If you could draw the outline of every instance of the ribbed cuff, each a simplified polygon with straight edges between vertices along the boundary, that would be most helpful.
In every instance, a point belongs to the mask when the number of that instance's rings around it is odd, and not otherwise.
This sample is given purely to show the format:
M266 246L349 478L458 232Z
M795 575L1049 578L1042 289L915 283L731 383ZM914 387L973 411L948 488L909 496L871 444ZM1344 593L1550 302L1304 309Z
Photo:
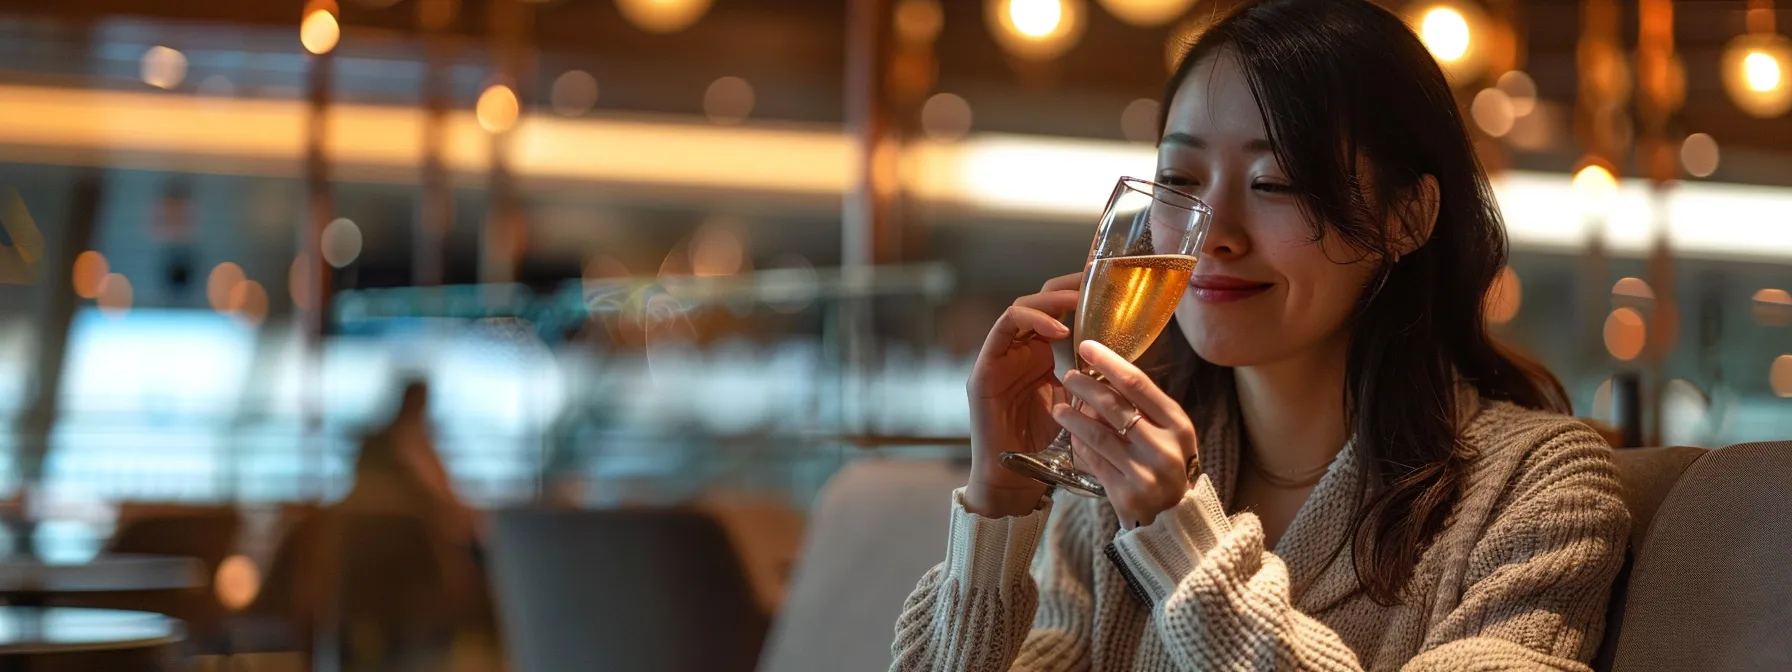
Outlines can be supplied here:
M1039 506L1028 514L994 519L982 517L966 510L963 499L965 490L961 488L953 492L948 557L945 572L946 580L957 585L962 597L973 587L992 589L1005 594L1011 586L1019 585L1029 571L1032 557L1040 541L1052 504L1050 497L1042 497Z
M1206 474L1202 475L1174 508L1159 514L1152 523L1120 534L1111 544L1129 570L1137 585L1154 604L1159 603L1173 592L1180 581L1194 570L1204 554L1218 544L1219 539L1232 528Z

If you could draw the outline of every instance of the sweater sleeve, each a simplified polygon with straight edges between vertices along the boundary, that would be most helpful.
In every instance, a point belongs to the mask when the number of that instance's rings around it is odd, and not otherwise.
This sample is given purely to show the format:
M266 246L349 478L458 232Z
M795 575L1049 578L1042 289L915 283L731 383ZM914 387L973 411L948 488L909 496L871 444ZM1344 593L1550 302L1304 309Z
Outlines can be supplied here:
M1090 629L1093 598L1089 542L1074 515L1051 515L1053 501L1045 498L1038 509L1026 515L995 519L984 518L964 510L962 489L954 493L947 560L926 573L905 602L895 628L892 671L987 671L1064 672L1089 669Z
M1500 509L1470 553L1470 571L1460 603L1428 631L1420 653L1402 667L1406 670L1584 670L1598 643L1610 584L1622 560L1628 515L1619 495L1615 468L1602 441L1577 431L1561 435L1532 450ZM1291 606L1289 571L1280 559L1265 550L1262 528L1256 517L1246 512L1228 520L1204 475L1179 505L1150 524L1119 536L1113 546L1152 605L1154 624L1180 668L1194 670L1224 663L1237 669L1363 670L1363 665L1335 631Z

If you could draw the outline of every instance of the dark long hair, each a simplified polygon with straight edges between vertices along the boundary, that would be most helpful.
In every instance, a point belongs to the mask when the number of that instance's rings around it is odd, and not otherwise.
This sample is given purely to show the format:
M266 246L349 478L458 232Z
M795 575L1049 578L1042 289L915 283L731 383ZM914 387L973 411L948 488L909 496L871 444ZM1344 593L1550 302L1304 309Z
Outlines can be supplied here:
M1315 239L1333 235L1381 260L1352 317L1346 369L1345 421L1361 457L1370 500L1355 518L1350 543L1359 583L1376 602L1396 603L1422 552L1444 525L1464 486L1472 452L1460 437L1457 384L1471 385L1481 398L1566 413L1569 409L1562 386L1543 368L1494 342L1483 323L1483 300L1508 255L1503 223L1446 78L1420 41L1400 18L1366 0L1265 0L1242 4L1197 37L1167 86L1164 110L1197 63L1223 55L1237 60L1258 102L1276 154L1298 194ZM1221 419L1237 413L1231 370L1201 360L1176 328L1169 328L1143 362L1203 428L1235 424ZM1387 221L1423 210L1411 205L1424 175L1435 176L1440 198L1434 230L1422 246L1396 258L1399 241Z

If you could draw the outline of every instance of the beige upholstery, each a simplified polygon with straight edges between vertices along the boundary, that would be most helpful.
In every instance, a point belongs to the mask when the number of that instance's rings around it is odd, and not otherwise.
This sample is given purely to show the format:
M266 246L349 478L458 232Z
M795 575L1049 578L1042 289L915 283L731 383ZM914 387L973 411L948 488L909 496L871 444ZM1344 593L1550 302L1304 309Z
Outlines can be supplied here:
M1688 468L1660 506L1636 559L1612 669L1622 672L1660 670L1792 670L1792 442L1739 444L1709 453Z
M925 571L940 562L948 533L949 494L968 480L966 469L941 461L866 459L849 463L829 481L813 507L807 537L758 670L762 672L816 672L838 670L887 670L895 621L904 600Z

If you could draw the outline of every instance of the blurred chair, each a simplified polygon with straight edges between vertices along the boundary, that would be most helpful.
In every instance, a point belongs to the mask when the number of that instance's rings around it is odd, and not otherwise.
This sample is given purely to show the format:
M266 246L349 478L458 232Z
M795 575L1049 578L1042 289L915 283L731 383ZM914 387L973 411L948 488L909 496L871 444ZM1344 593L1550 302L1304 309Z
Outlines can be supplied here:
M1621 612L1612 669L1627 672L1634 670L1792 670L1792 563L1792 458L1792 442L1739 444L1711 452L1694 460L1660 503L1638 551Z
M1614 450L1614 455L1623 489L1622 495L1632 518L1632 522L1623 565L1614 583L1606 616L1606 627L1601 645L1593 664L1594 669L1603 672L1610 670L1627 604L1628 586L1637 555L1642 548L1657 510L1686 469L1709 451L1703 448L1676 446L1668 447Z
M557 672L565 670L628 670L632 672L753 671L766 628L766 616L760 611L737 554L725 531L712 517L695 511L672 509L557 510L520 509L496 513L491 538L492 574L504 636L514 668L523 672Z
M241 525L241 515L234 507L152 502L127 502L120 505L117 531L103 549L104 553L152 554L195 558L203 564L206 578L215 577L218 566L235 550ZM119 609L160 613L179 619L186 625L187 638L182 646L191 654L217 653L225 648L227 637L226 622L228 611L219 601L215 591L209 587L196 590L89 594L60 596L50 601L55 606Z
M695 508L711 515L722 525L739 554L762 611L771 614L779 611L788 581L801 547L804 524L803 514L781 499L739 492L720 491L707 493L692 503Z
M829 481L814 505L806 541L762 660L762 672L797 672L888 669L893 628L903 602L926 571L943 560L947 538L950 493L967 482L968 469L945 461L864 459L848 463Z
M489 627L488 602L481 573L469 555L444 543L422 520L412 517L322 512L296 524L282 541L261 589L233 634L236 652L297 651L310 655L335 649L345 670L420 670L441 668L457 634L468 628Z

